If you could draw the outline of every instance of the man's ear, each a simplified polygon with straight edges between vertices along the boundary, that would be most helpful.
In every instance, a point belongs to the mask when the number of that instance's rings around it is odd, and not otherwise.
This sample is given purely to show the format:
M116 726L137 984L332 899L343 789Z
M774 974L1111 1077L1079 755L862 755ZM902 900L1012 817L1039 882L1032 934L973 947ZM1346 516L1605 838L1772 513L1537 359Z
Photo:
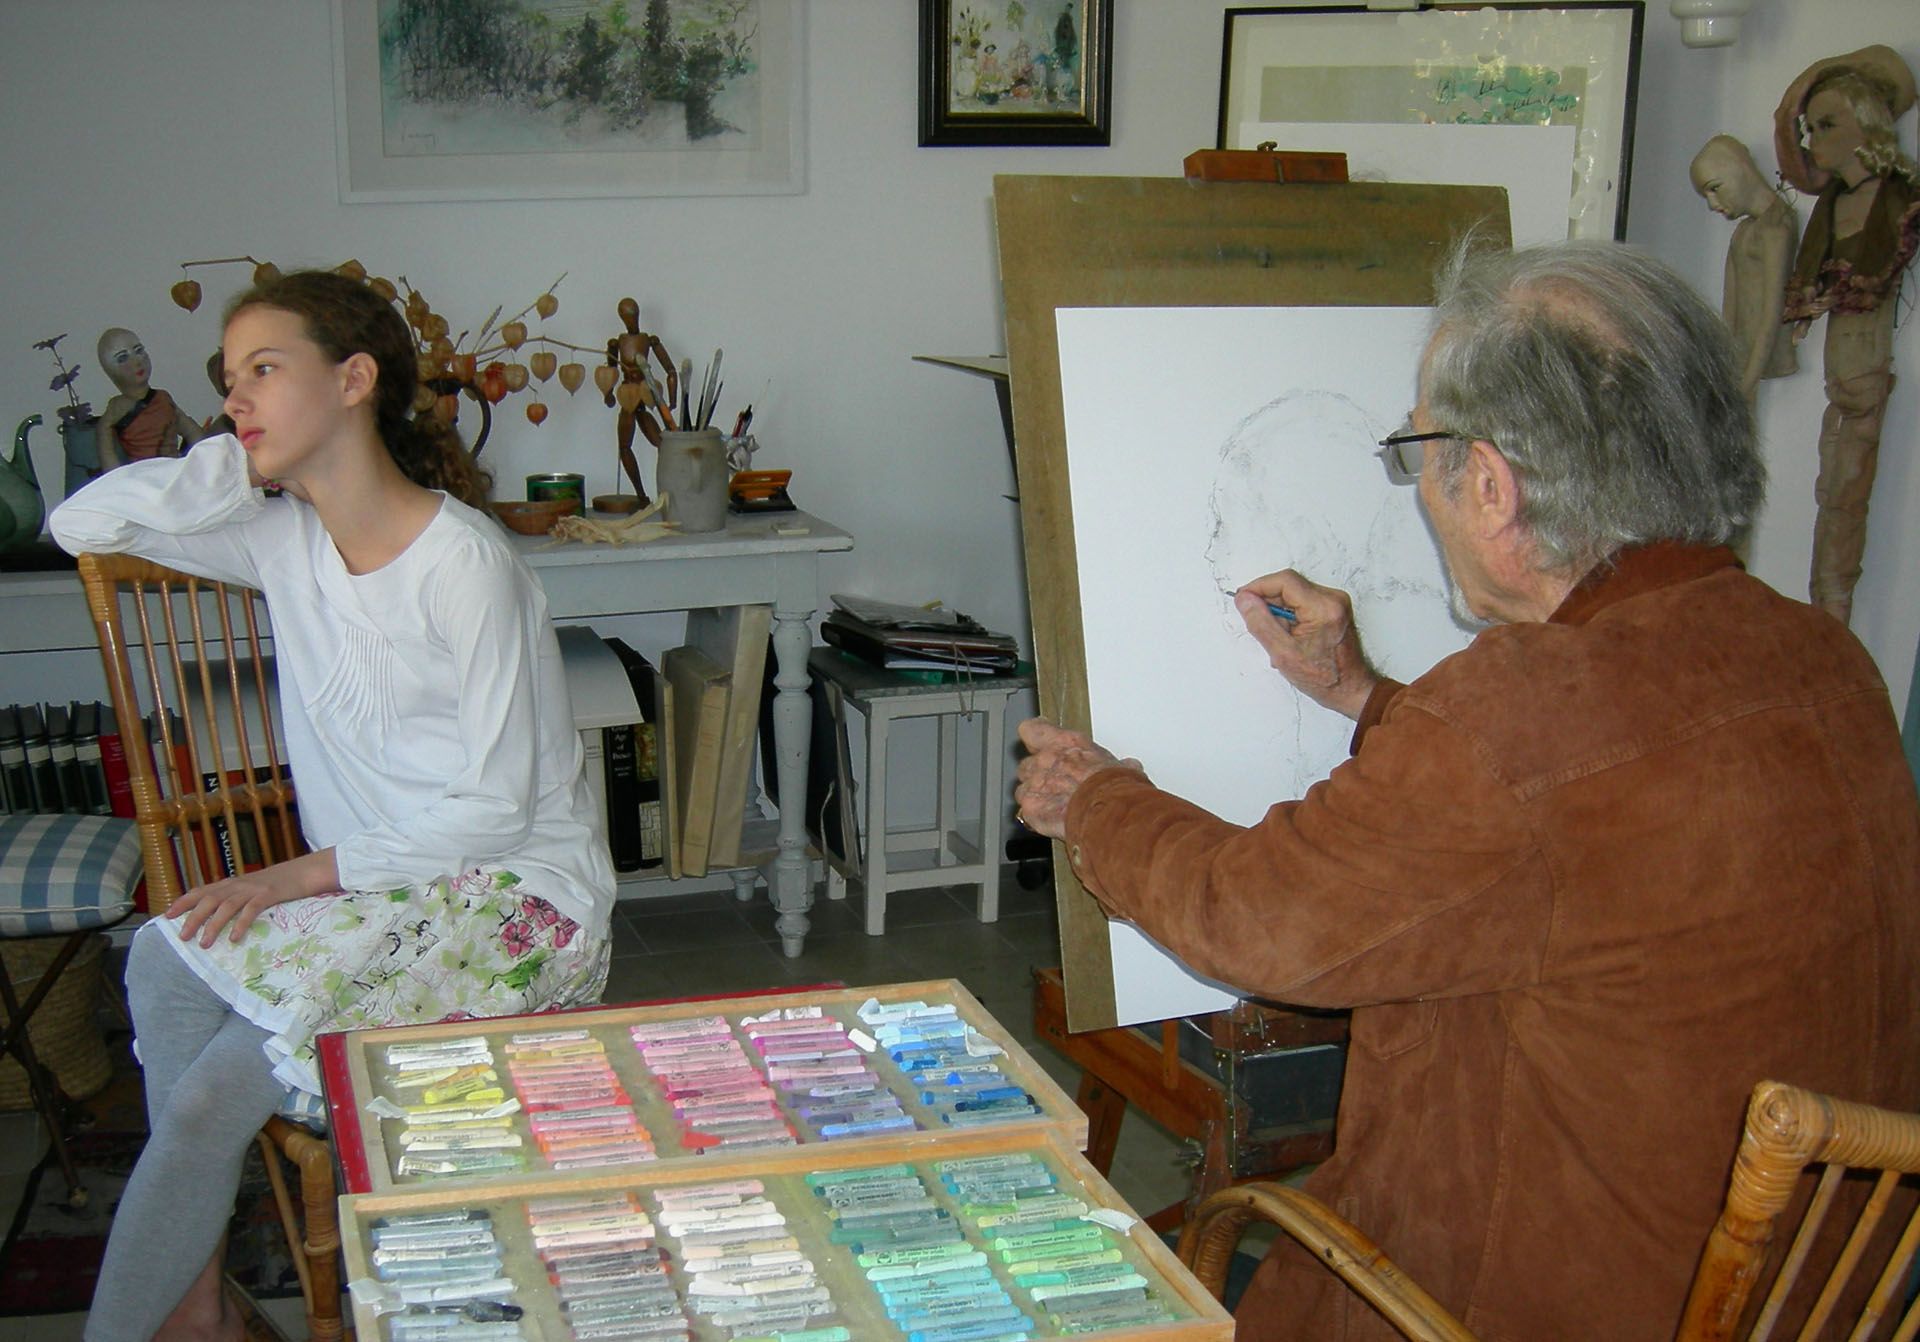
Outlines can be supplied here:
M1482 535L1488 537L1498 536L1517 523L1521 502L1519 483L1511 465L1492 443L1485 440L1475 440L1469 446L1469 458L1463 481L1474 519Z
M343 398L347 405L357 405L371 398L378 380L378 366L374 358L366 352L355 352L339 365Z

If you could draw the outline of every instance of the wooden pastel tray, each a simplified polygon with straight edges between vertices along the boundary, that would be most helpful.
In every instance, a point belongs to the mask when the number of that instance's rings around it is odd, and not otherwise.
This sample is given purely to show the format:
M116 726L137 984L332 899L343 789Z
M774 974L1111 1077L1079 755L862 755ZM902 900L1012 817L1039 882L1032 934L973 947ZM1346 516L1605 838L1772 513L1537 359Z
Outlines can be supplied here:
M992 1131L1057 1130L1075 1150L1086 1146L1088 1121L1068 1095L957 980L935 980L877 986L752 995L638 1006L610 1006L569 1012L410 1026L322 1036L320 1052L332 1122L331 1132L347 1193L374 1192L555 1173L533 1141L526 1113L513 1114L510 1128L523 1139L524 1170L490 1174L400 1174L402 1120L381 1115L373 1101L401 1099L384 1060L390 1046L479 1036L497 1044L498 1056L512 1035L559 1028L585 1029L603 1048L658 1156L644 1168L681 1162L710 1163L719 1152L687 1150L678 1139L678 1121L629 1034L633 1026L707 1016L723 1016L737 1032L740 1019L784 1008L815 1006L845 1026L861 1026L856 1010L870 999L885 1005L918 1001L955 1006L959 1018L1004 1051L992 1059L1012 1084L1029 1094L1039 1113L994 1124ZM792 1124L805 1149L869 1145L880 1140L913 1146L958 1132L941 1121L939 1107L924 1103L910 1077L878 1050L869 1056L873 1071L918 1123L918 1130L821 1141L796 1117Z
M830 1242L831 1220L805 1180L807 1174L909 1163L943 1203L963 1217L951 1198L939 1190L934 1162L971 1156L1032 1155L1054 1172L1062 1190L1099 1209L1118 1214L1111 1238L1128 1267L1147 1279L1150 1298L1166 1306L1169 1321L1077 1335L1121 1339L1231 1339L1233 1320L1056 1128L1022 1132L953 1132L900 1142L835 1143L767 1150L737 1159L665 1162L617 1176L535 1176L460 1187L443 1182L387 1192L349 1195L340 1199L342 1239L353 1293L357 1334L370 1342L391 1337L374 1303L370 1227L382 1217L456 1209L485 1209L504 1255L504 1273L516 1283L513 1302L525 1310L521 1331L530 1342L566 1342L572 1334L532 1242L526 1210L529 1201L575 1194L634 1192L649 1214L657 1210L656 1190L747 1178L759 1180L832 1296L834 1310L807 1327L844 1326L858 1342L887 1342L905 1337L887 1315L849 1246ZM1010 1296L1035 1319L1034 1338L1064 1335L1048 1320L1047 1306L1013 1281L997 1260L992 1269ZM699 1342L721 1342L731 1330L698 1318L692 1334ZM970 1244L988 1247L977 1226L962 1220ZM664 1232L659 1242L676 1264L679 1242Z

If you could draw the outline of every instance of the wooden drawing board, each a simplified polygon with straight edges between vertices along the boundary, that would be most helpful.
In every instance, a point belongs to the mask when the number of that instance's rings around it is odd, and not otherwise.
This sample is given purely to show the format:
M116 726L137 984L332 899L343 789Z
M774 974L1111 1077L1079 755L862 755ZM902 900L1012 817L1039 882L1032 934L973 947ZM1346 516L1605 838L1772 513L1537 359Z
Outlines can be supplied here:
M1017 465L1040 710L1048 719L1084 731L1090 723L1074 521L1071 507L1055 309L1066 307L1415 306L1431 304L1433 273L1454 239L1475 226L1493 243L1510 239L1506 193L1500 188L1376 183L1313 184L1203 183L1177 179L1002 175L995 178L995 209L1018 459ZM1107 919L1058 850L1054 865L1069 1026L1075 1032L1118 1024ZM1205 396L1206 387L1150 389L1142 394Z
M682 873L689 876L704 876L708 870L718 802L724 737L732 681L731 673L698 648L689 645L667 650L662 659L662 674L673 693L673 744Z
M689 610L685 640L732 674L722 745L715 814L709 863L717 869L740 865L741 833L758 729L761 690L772 622L772 606L754 605Z

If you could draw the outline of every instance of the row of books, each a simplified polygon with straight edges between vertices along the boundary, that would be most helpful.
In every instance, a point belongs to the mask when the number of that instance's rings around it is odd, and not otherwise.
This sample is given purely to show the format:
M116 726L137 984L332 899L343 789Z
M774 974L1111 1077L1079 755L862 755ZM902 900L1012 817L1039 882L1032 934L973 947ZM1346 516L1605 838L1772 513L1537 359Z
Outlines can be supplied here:
M11 704L0 708L0 814L86 814L134 817L134 804L125 743L112 706L96 701L65 703ZM222 812L213 815L192 833L200 870L210 878L258 869L269 862L253 814L237 809L232 826ZM179 716L170 712L167 728L173 742L174 766L170 773L182 789L197 787L210 792L221 784L221 772L196 768ZM142 745L152 759L164 739L156 713L147 717ZM253 782L270 782L270 768L256 767ZM246 781L238 769L224 771L228 784ZM298 832L297 814L288 816L294 832ZM290 783L290 774L283 765L280 777ZM269 810L270 822L278 824L278 816Z
M821 633L826 642L875 665L890 670L926 670L973 675L1009 674L1017 670L1018 650L1013 637L988 630L972 618L945 606L917 607L840 594L833 595L834 609L822 622Z
M114 814L132 817L132 799L118 727L111 707L102 703L73 701L66 704L12 704L0 708L0 814Z

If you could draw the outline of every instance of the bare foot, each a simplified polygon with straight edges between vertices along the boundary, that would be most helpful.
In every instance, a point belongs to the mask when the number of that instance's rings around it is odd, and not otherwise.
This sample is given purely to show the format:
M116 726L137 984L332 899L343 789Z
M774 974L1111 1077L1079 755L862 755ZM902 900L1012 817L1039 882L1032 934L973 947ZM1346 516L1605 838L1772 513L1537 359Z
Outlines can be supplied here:
M223 1237L220 1246L154 1335L154 1342L243 1342L244 1321L225 1292L223 1273L225 1242Z

